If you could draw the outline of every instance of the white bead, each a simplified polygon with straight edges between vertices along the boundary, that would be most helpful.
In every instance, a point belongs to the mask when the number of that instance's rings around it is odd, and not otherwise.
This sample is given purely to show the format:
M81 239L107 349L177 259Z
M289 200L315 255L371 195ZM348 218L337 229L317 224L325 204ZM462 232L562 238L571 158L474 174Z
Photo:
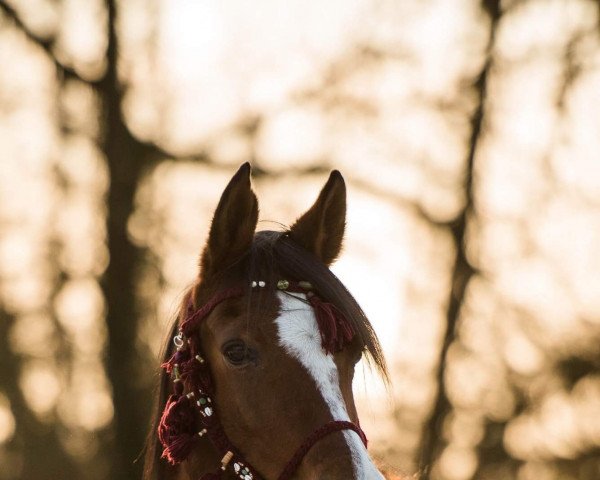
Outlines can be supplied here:
M259 287L265 287L266 283L265 281L259 281L258 283Z
M252 281L251 284L252 288L256 287L257 286L257 282L256 281Z

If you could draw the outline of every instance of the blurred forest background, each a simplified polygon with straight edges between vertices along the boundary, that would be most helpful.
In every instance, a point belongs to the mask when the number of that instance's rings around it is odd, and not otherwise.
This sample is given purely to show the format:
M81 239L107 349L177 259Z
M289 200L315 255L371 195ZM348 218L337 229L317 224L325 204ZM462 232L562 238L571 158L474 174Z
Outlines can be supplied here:
M380 334L391 367L393 387L386 391L367 369L357 376L356 395L373 454L388 465L427 480L599 480L600 469L600 5L593 0L333 0L325 2L258 0L0 0L0 480L132 480L140 477L139 456L146 433L159 344L182 291L195 274L196 260L221 191L239 164L251 160L263 219L289 223L312 203L330 168L341 169L349 185L349 222L345 253L334 269L359 300Z

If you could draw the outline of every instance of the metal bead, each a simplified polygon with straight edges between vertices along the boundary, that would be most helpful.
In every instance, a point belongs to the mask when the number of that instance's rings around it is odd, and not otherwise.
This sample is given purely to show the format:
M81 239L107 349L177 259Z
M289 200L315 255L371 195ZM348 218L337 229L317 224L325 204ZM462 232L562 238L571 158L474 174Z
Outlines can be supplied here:
M287 280L279 280L277 283L277 288L281 290L286 290L289 286L289 281Z
M184 337L182 332L181 331L173 338L173 342L177 349L181 349L183 347L184 343Z
M306 290L309 290L313 288L312 284L310 282L306 281L299 281L298 284L300 287Z
M207 433L207 430L206 429L202 429L202 430L198 432L198 435L201 437Z
M231 460L233 457L233 452L229 451L223 456L223 457L221 461L221 470L225 470L227 465Z
M194 396L194 392L191 392L186 395L186 396L189 400L189 398L193 398Z
M205 362L203 358L199 355L196 355L195 357L198 362L202 364Z
M179 365L177 364L175 364L173 368L172 373L173 382L176 383L181 381L179 369Z

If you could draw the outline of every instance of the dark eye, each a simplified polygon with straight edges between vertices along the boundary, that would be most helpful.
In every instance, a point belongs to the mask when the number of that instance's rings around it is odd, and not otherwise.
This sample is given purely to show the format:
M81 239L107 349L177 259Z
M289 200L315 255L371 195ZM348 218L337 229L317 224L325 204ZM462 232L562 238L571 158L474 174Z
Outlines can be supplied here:
M229 363L235 366L240 366L250 362L254 362L257 356L255 351L247 346L242 340L234 340L227 342L223 345L222 350L223 354Z

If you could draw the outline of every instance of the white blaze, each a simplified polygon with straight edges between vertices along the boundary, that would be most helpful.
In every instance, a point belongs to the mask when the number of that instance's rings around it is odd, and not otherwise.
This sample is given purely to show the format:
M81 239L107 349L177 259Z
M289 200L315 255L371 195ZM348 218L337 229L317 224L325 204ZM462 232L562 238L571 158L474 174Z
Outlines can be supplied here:
M350 421L339 386L338 372L332 355L327 355L322 348L320 333L315 315L310 305L305 302L306 298L305 294L292 294L277 292L281 305L280 314L276 320L280 342L283 348L303 365L314 380L321 394L330 410L334 420L345 421ZM373 464L358 434L353 431L348 430L342 431L350 450L357 479L364 480L384 479Z

